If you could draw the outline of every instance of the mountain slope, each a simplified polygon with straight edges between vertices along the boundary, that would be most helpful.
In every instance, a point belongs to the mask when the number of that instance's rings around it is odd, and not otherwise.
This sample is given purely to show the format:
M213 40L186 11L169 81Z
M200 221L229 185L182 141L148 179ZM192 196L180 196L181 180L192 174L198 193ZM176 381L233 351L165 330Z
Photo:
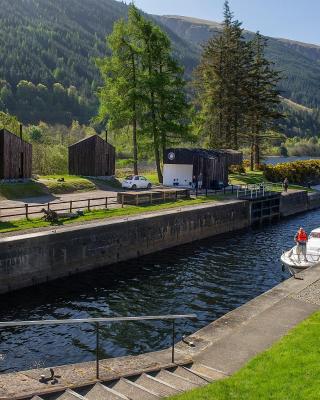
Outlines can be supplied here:
M125 3L109 0L0 0L0 53L1 57L0 68L0 109L7 110L16 115L25 123L34 123L41 120L52 123L70 124L73 119L77 119L82 123L87 123L96 110L97 100L93 94L99 84L99 74L94 63L94 58L104 55L106 51L105 36L111 32L113 24L117 19L126 16L128 7ZM287 40L270 38L269 43L268 55L285 74L287 78L282 83L283 96L312 109L320 106L320 47ZM220 30L220 24L213 22L186 17L168 16L150 16L166 30L172 41L175 55L184 64L188 79L199 60L201 53L201 44ZM248 38L253 33L247 32Z
M268 58L274 62L277 69L282 70L285 77L281 83L280 88L284 97L288 97L294 101L303 105L314 108L320 107L320 46L293 41L285 39L268 38L268 45L267 54ZM213 35L218 34L221 29L220 23L186 17L176 16L154 16L155 19L161 23L197 48L199 53L201 52L201 44L206 42ZM246 32L246 37L252 38L253 32Z

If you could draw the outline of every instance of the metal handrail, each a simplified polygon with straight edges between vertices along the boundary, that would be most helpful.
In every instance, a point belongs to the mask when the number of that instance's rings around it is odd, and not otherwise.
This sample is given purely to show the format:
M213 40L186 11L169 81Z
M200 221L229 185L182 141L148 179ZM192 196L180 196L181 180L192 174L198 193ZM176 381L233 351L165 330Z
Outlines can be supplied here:
M0 322L0 329L3 328L29 326L56 325L78 324L89 323L95 325L96 347L95 349L96 359L96 377L99 381L99 372L100 338L99 334L100 324L106 323L110 323L134 321L148 321L153 320L172 321L172 343L171 362L175 363L175 321L178 319L198 319L196 314L175 314L173 315L148 316L130 317L121 317L99 318L68 319L45 320L23 321L8 321Z

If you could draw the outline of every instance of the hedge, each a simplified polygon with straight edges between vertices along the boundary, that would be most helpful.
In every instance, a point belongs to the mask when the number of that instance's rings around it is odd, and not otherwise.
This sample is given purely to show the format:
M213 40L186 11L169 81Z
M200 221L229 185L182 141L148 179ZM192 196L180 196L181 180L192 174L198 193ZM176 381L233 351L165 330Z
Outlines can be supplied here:
M284 179L287 178L291 184L307 185L308 184L320 184L320 160L307 160L305 161L301 161L282 163L275 165L264 165L264 175L266 179L272 182L283 182Z

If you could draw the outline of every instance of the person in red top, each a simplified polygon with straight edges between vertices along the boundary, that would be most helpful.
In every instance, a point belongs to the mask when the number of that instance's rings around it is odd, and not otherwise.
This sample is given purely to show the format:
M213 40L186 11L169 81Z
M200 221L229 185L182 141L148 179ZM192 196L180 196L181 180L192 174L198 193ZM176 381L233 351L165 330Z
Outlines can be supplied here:
M300 255L302 254L304 258L305 261L307 261L306 254L306 247L308 239L307 233L305 231L301 226L295 236L295 241L297 245L297 252L300 262Z

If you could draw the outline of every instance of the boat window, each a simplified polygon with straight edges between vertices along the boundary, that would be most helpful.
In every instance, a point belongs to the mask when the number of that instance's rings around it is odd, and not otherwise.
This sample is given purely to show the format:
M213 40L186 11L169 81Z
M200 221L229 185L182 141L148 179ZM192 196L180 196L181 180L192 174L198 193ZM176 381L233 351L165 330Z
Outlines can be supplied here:
M311 238L320 238L320 232L312 232L310 235Z

